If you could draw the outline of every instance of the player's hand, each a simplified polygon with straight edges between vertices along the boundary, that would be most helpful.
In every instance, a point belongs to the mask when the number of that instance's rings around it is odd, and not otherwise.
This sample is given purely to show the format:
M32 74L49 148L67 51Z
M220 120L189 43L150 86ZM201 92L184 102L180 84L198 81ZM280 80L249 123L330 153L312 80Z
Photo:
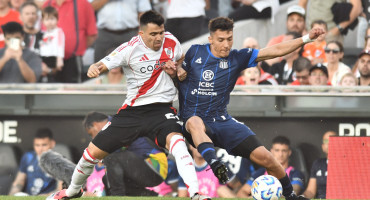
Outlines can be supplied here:
M103 68L103 64L99 62L97 63L95 63L90 66L88 70L87 75L90 78L94 78L99 76L100 74L101 69Z
M325 33L325 31L323 29L319 28L315 28L311 29L309 33L309 37L311 40L315 40L316 39L321 35Z
M181 67L180 66L177 70L177 74L179 81L181 81L185 80L187 76L187 72Z
M174 78L176 75L176 63L171 60L169 60L165 63L166 64L162 66L162 68L166 73L170 75L171 78Z

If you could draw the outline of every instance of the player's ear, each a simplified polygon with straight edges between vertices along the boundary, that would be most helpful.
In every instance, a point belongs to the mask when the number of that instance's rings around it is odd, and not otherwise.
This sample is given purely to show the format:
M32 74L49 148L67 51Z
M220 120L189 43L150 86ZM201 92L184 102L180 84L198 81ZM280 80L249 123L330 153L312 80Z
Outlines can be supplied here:
M138 30L140 31L138 32L141 37L143 37L144 33L142 30Z

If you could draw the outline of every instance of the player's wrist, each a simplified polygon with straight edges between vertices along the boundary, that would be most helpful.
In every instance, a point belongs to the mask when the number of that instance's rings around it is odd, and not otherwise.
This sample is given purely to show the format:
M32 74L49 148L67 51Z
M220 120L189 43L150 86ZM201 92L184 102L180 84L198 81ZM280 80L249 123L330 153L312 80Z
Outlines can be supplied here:
M312 39L310 39L309 34L307 34L303 36L302 39L304 44L309 43L315 41Z

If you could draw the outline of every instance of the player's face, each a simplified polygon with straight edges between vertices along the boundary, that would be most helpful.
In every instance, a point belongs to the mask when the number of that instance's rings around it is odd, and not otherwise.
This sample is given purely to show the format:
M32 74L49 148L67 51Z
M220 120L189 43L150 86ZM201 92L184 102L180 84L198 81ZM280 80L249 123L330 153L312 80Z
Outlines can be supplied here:
M36 153L39 156L44 152L50 149L54 148L55 144L54 140L52 140L49 138L35 138L34 141L33 146Z
M139 32L139 33L143 40L146 46L150 48L155 51L158 51L162 46L162 45L164 38L164 31L165 33L164 25L159 26L153 23L150 23L145 26L142 26L140 31Z
M303 17L301 15L293 13L294 14L289 15L287 19L287 23L286 24L288 32L295 32L302 33L305 27L305 21Z
M231 48L233 44L233 31L226 31L216 30L215 32L211 33L211 35L209 37L209 42L211 45L211 51L214 56L221 58L226 57L229 55Z
M101 130L106 124L109 121L103 121L101 122L93 122L93 123L92 127L86 129L86 132L93 138L91 139L95 138L95 137Z
M362 77L370 77L370 55L364 55L359 59L358 68L359 72Z
M279 163L283 165L288 163L290 155L291 155L291 151L288 145L282 144L273 144L271 151L272 155L276 158Z
M27 29L33 29L36 23L38 18L37 13L37 8L31 5L28 5L23 8L21 13L20 14L21 20L23 21L24 25Z
M335 133L330 131L328 132L326 132L323 137L323 140L322 149L325 154L328 155L328 151L329 139L330 136L335 136Z

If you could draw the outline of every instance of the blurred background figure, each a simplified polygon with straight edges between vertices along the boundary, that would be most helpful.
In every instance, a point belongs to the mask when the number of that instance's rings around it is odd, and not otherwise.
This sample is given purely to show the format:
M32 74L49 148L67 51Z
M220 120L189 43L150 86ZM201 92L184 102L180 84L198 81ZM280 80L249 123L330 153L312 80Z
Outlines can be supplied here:
M11 8L10 4L10 0L1 0L0 3L0 26L1 26L9 22L17 22L21 24L22 24L22 21L21 21L19 12ZM4 35L2 30L0 28L0 48L3 48L5 45Z
M43 172L39 165L39 159L42 153L54 148L55 144L51 130L46 128L42 128L37 131L33 140L33 151L27 152L23 155L20 163L19 170L10 190L9 195L47 195L59 190L62 188L62 183L54 179L47 174Z
M323 135L322 146L322 151L324 152L325 156L324 158L321 158L315 161L312 166L310 174L310 178L306 189L304 193L304 196L308 198L315 198L324 199L326 198L326 194L327 172L327 168L328 158L327 160L328 153L329 141L329 137L338 135L333 131L328 131Z
M358 81L356 77L353 73L349 72L351 73L344 74L341 79L338 85L341 86L356 86L358 85Z
M309 85L309 70L310 70L312 66L310 60L304 57L300 57L293 61L293 79L296 79L290 84L293 85Z
M42 33L36 26L37 23L39 19L38 12L39 12L39 8L38 7L34 2L28 1L23 4L20 8L20 16L23 23L23 29L25 33L24 40L26 48L27 47L32 51L39 55L40 52L40 42L42 39Z
M328 0L323 1L315 0L299 0L299 5L306 9L307 13L307 25L309 25L314 21L319 19L323 20L327 23L328 31L326 38L327 41L338 41L343 43L344 37L347 33L349 29L353 30L356 26L358 22L357 18L362 12L362 6L360 0L352 0L346 1Z
M290 147L290 143L289 139L284 136L276 136L272 142L272 146L270 150L273 155L283 167L288 175L289 178L293 187L293 189L296 194L300 194L304 189L304 176L302 172L289 165L289 158L292 152ZM262 175L267 175L267 172L265 168L260 168L255 171L250 178L242 187L239 191L237 195L240 198L251 197L251 189L253 181L257 178Z
M326 33L321 35L315 40L316 41L306 44L305 44L302 56L308 58L311 62L312 65L317 65L315 64L327 62L325 55L325 48L326 44L325 37ZM311 28L320 28L326 31L327 33L327 26L324 20L317 20L313 22L312 21Z
M58 12L54 7L48 6L43 9L42 14L42 22L46 30L44 31L42 40L40 43L40 55L42 59L43 63L46 63L47 69L42 70L48 72L43 74L42 82L50 82L48 83L56 82L56 74L61 72L64 65L64 60L63 62L64 57L65 41L65 35L62 29L57 26L58 18Z
M363 86L370 86L370 50L365 50L360 53L356 66L356 67L359 73L358 84L358 85Z
M86 0L80 0L76 1L76 6L74 6L74 1L64 0L49 0L44 1L43 8L51 6L57 9L59 15L58 26L62 29L65 34L65 41L64 64L62 71L57 73L57 82L68 83L79 83L88 78L86 74L87 70L83 68L82 58L87 48L93 44L97 36L97 32L96 21L94 11L90 3ZM73 13L78 12L78 17L77 19Z
M22 42L24 38L24 33L22 25L16 22L9 22L1 27L4 34L6 42L6 47L1 49L0 50L0 83L34 83L40 78L41 74L41 58L36 54L27 48L22 46Z
M229 14L229 18L233 19L235 21L250 19L264 19L273 18L279 7L279 1L277 0L233 0L233 5L236 7L234 11Z
M327 61L328 62L323 64L327 67L328 73L328 79L330 84L334 86L337 86L342 76L347 73L351 71L350 67L343 63L342 61L344 54L344 49L342 43L341 43L337 41L329 41L331 42L327 42L327 44L325 48L325 54Z
M130 40L130 39L138 34L139 21L139 16L146 11L151 10L151 5L149 0L121 0L117 1L103 0L93 0L91 3L92 6L97 13L97 19L98 35L95 44L94 62L97 62L105 56L108 49L114 48L119 46L123 43Z
M189 1L179 0L170 0L167 11L167 18L165 26L165 29L171 33L176 36L180 43L187 41L200 35L202 30L205 18L205 13L206 1L210 0L193 0Z
M270 68L269 72L276 80L279 84L280 85L285 85L289 84L294 81L293 80L293 62L300 56L299 53L300 49L301 51L301 47L294 51L282 57L284 59L277 63L273 64ZM283 41L286 41L295 39L301 37L300 33L294 32L288 32L284 37Z
M328 82L328 72L327 68L323 65L319 63L319 64L316 65L312 67L311 68L309 71L309 84L315 86L326 85L330 85Z

